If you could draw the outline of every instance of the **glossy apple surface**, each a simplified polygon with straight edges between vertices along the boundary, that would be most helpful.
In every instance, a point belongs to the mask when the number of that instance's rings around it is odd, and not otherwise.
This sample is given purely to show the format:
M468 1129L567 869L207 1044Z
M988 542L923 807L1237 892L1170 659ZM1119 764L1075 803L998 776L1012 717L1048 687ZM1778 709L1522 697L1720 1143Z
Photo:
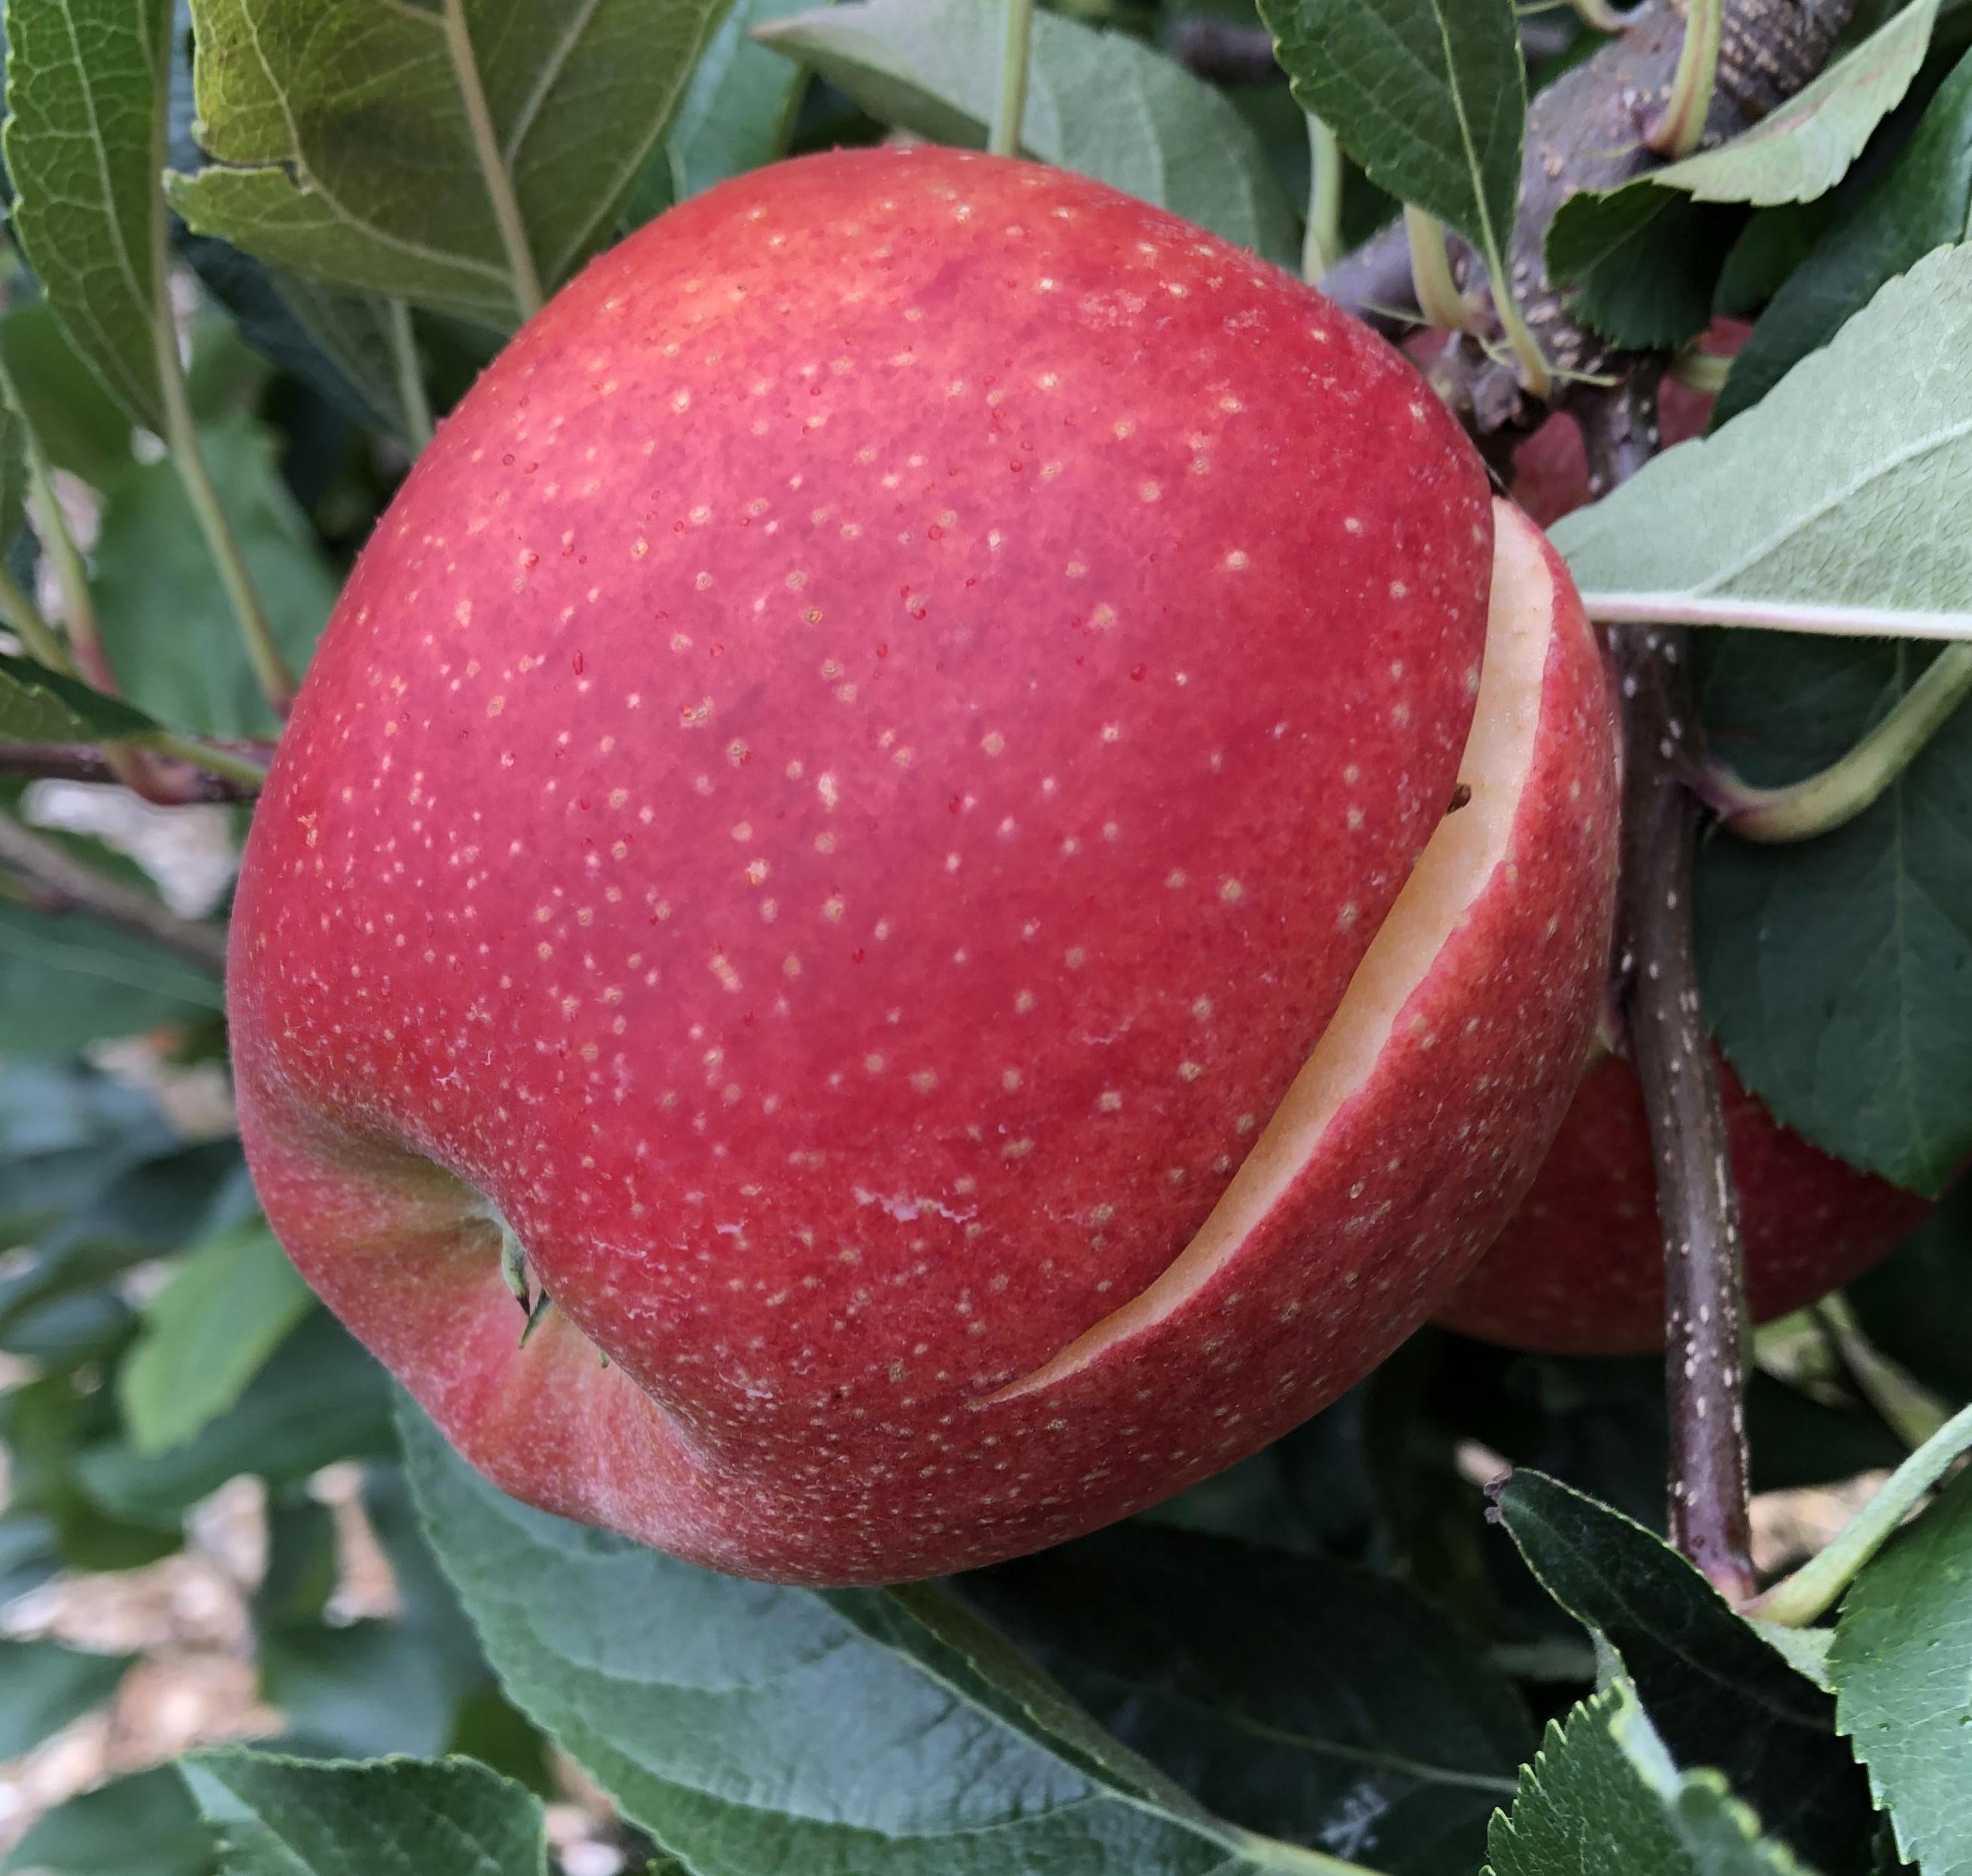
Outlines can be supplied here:
M253 831L234 918L231 1003L243 1133L269 1217L304 1274L477 1466L513 1494L739 1573L811 1582L900 1580L987 1562L1091 1529L1219 1470L1321 1408L1427 1317L1513 1208L1561 1118L1600 997L1614 883L1614 726L1604 667L1565 573L1406 363L1318 296L1253 258L1085 178L924 148L846 153L775 165L679 207L595 263L519 335L446 423L376 530L312 667ZM555 1303L527 1345L499 1267L503 1220Z

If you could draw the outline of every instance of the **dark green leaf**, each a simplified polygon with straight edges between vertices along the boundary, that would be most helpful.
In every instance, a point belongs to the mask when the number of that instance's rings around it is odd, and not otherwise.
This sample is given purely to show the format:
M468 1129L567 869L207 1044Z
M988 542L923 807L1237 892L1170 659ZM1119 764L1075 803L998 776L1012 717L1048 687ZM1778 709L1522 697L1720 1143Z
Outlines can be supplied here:
M59 1806L38 1821L0 1866L0 1871L44 1876L217 1876L217 1865L211 1838L175 1770L163 1767L115 1780Z
M173 0L10 0L5 157L17 198L12 223L52 310L76 347L136 420L160 433L165 429L157 347L160 330L170 330L161 233L164 208L159 180Z
M1831 1152L1909 1186L1936 1193L1972 1147L1972 1022L1958 986L1972 961L1972 883L1966 839L1972 807L1972 713L1961 712L1947 723L1895 783L1864 814L1833 832L1808 842L1761 846L1719 835L1703 851L1695 889L1699 954L1707 1010L1737 1073L1784 1123ZM1782 782L1811 772L1839 755L1909 687L1928 659L1918 647L1739 632L1709 638L1702 701L1716 747L1758 781Z
M547 1876L545 1826L540 1803L524 1789L470 1761L393 1760L366 1763L318 1764L240 1747L195 1752L179 1763L188 1788L220 1841L223 1864L230 1876Z
M1930 1876L1962 1876L1972 1868L1972 1472L1964 1472L1862 1573L1845 1597L1828 1662L1837 1692L1837 1721L1866 1767L1877 1801L1892 1816L1902 1853Z
M5 1168L4 1183L0 1183L0 1248L20 1244L91 1199L121 1168L168 1145L171 1131L150 1098L131 1086L77 1063L16 1062L0 1065L0 1166Z
M1617 1652L1677 1764L1719 1768L1737 1793L1758 1809L1768 1828L1831 1868L1843 1869L1866 1855L1872 1822L1866 1790L1853 1760L1833 1731L1831 1702L1741 1620L1690 1564L1637 1524L1535 1472L1517 1471L1497 1493L1500 1516L1531 1568L1553 1597Z
M52 1640L0 1641L0 1760L17 1757L109 1698L135 1657L80 1651Z
M1513 1687L1468 1638L1412 1593L1367 1571L1323 1558L1288 1556L1219 1538L1131 1524L962 1580L961 1591L1099 1721L1223 1816L1272 1836L1317 1846L1404 1876L1465 1876L1481 1855L1487 1816L1513 1793L1514 1770L1535 1744L1527 1715Z
M1550 1723L1539 1754L1523 1770L1511 1812L1496 1817L1490 1836L1488 1876L1810 1876L1785 1846L1761 1835L1759 1820L1714 1770L1680 1773L1627 1682L1621 1679L1573 1709L1563 1724Z
M144 1307L144 1330L118 1370L118 1395L133 1446L141 1454L155 1454L184 1444L231 1406L311 1306L311 1293L263 1220L255 1218L216 1236L184 1257L169 1283Z
M0 356L15 386L28 423L54 465L100 488L131 462L132 423L69 343L46 303L12 303L0 317Z
M1304 109L1326 121L1373 181L1394 197L1429 211L1495 261L1507 251L1517 207L1526 110L1526 80L1511 0L1260 0L1259 13L1275 37L1277 55Z
M1295 248L1295 215L1252 133L1223 96L1137 41L1043 12L1034 19L1021 148L1037 158L1089 175L1277 260ZM1002 18L997 0L866 0L866 4L823 8L760 29L759 36L776 50L809 65L879 119L944 143L983 147L996 96Z
M1934 97L1918 127L1894 164L1783 284L1738 357L1714 412L1714 425L1722 423L1758 403L1801 357L1827 342L1889 279L1936 248L1972 237L1972 54L1967 54Z
M190 1506L239 1473L253 1473L276 1487L295 1483L336 1459L380 1456L391 1450L388 1393L381 1369L324 1311L306 1318L248 1387L236 1406L207 1424L191 1441L160 1456L145 1457L119 1440L106 1440L83 1451L75 1464L80 1485L99 1506L119 1516L162 1530L175 1530Z
M557 1519L506 1499L458 1458L416 1408L403 1406L400 1419L410 1479L432 1540L509 1693L646 1829L703 1876L751 1876L766 1867L870 1876L1008 1876L1033 1871L1089 1876L1240 1876L1295 1868L1301 1854L1214 1819L1091 1723L990 1630L934 1591L815 1593L746 1582L691 1567L617 1537ZM853 1750L816 1750L816 1741L853 1742Z
M599 0L579 11L475 2L461 8L464 44L446 28L449 10L371 1L324 13L315 0L194 0L198 135L214 165L169 181L171 201L193 230L332 285L404 299L504 328L514 325L529 295L503 244L490 191L512 194L540 284L550 290L606 240L728 0ZM482 158L465 99L482 95L495 151L491 169Z
M10 549L22 528L28 489L26 456L27 433L24 419L11 403L0 398L0 555Z
M0 1606L49 1579L60 1567L58 1531L50 1520L37 1514L15 1511L0 1517Z
M177 726L213 736L266 736L278 729L245 656L218 574L194 519L181 479L168 462L132 466L109 487L96 550L96 592L104 642L130 699ZM276 637L294 667L305 666L337 594L338 583L275 470L276 446L270 433L243 413L204 428L200 437L206 463Z
M73 678L16 656L0 652L0 742L126 741L146 738L157 732L158 725L140 711Z
M1558 215L1547 245L1548 266L1554 279L1577 286L1572 308L1582 320L1619 344L1631 347L1669 348L1681 345L1704 331L1711 318L1722 272L1744 218L1740 210L1699 203L1664 191L1647 188L1609 197L1607 214L1563 227Z

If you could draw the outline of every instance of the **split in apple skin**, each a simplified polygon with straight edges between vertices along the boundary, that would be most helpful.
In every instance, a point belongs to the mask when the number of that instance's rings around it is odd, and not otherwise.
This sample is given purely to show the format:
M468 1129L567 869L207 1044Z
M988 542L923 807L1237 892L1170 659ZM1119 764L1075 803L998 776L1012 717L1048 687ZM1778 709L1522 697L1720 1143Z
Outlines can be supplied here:
M475 1463L514 1496L738 1574L808 1582L899 1581L1017 1555L1125 1515L1228 1465L1321 1408L1433 1313L1515 1206L1561 1118L1600 1009L1613 899L1616 768L1608 674L1564 569L1405 361L1321 298L1239 250L1079 177L928 148L805 158L721 186L604 256L524 331L440 431L365 550L309 676L254 825L236 910L230 988L243 1138L269 1217L302 1271ZM500 1265L504 1223L554 1303L527 1342Z

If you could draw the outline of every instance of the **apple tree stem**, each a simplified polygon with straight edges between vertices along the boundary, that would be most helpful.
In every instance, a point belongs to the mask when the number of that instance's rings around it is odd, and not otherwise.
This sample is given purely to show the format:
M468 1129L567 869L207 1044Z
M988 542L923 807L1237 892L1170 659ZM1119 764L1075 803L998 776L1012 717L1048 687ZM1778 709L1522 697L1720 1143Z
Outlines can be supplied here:
M1028 83L1034 0L1002 0L1004 25L1002 66L994 110L989 133L988 149L994 155L1018 156Z
M1625 748L1618 951L1627 1026L1646 1101L1665 1255L1666 1362L1670 1429L1670 1525L1673 1542L1735 1604L1754 1592L1743 1402L1748 1336L1737 1198L1709 1037L1703 1018L1692 921L1692 876L1703 807L1686 784L1701 742L1691 680L1689 635L1683 628L1632 623L1611 633L1621 690ZM1618 385L1579 403L1592 486L1614 487L1638 469L1657 447L1656 371L1641 369Z

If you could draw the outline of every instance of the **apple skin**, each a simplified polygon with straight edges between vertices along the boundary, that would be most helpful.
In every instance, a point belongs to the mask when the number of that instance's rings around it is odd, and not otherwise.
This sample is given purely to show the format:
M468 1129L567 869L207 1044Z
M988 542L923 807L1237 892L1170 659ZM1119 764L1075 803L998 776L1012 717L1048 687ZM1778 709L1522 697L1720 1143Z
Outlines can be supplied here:
M844 152L773 165L681 206L591 265L497 359L420 459L363 554L305 682L250 837L233 925L230 997L242 1134L267 1215L304 1275L488 1477L515 1496L740 1574L812 1583L897 1581L979 1564L1063 1540L1157 1501L1242 1457L1327 1404L1427 1318L1513 1209L1558 1124L1598 1007L1614 886L1614 723L1605 664L1564 570L1399 354L1292 279L1157 210L1060 171L930 148ZM1406 883L1494 826L1500 846L1357 1055L1316 1049L1376 1000L1352 986L1430 918L1388 917ZM527 1343L498 1268L503 1219L555 1303ZM1490 629L1532 672L1510 710L1474 712ZM1311 1145L1289 1125L1318 1064L1359 1068ZM1523 752L1497 773L1461 772L1468 736L1497 717Z
M1656 1350L1663 1346L1663 1253L1655 1207L1654 1167L1641 1084L1628 1058L1607 1055L1588 1072L1527 1199L1470 1277L1438 1313L1439 1322L1460 1332L1519 1349L1558 1354L1617 1355ZM1748 1304L1753 1321L1764 1322L1804 1307L1850 1281L1885 1257L1930 1210L1928 1202L1826 1154L1777 1122L1716 1055L1730 1156L1739 1185Z
M1628 1055L1603 1055L1589 1070L1526 1202L1437 1318L1448 1327L1507 1346L1559 1355L1613 1355L1659 1349L1663 1346L1663 1251L1654 1202L1654 1170L1641 1084ZM1756 1323L1799 1310L1847 1284L1887 1256L1930 1210L1929 1202L1827 1154L1780 1124L1741 1084L1715 1045L1729 1149L1739 1195L1748 1306ZM1514 497L1545 527L1590 500L1580 435L1572 418L1556 414L1526 441L1515 455ZM1667 447L1703 433L1712 400L1685 387L1667 382L1660 416ZM1719 321L1709 336L1710 349L1730 355L1749 330L1742 321Z

